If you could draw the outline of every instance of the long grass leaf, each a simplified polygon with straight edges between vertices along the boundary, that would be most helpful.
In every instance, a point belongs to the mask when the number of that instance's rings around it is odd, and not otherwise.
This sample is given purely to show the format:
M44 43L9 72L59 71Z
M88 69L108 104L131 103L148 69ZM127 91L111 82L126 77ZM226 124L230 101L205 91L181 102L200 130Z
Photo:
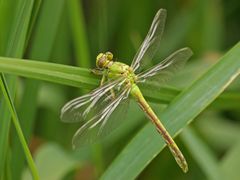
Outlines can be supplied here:
M16 75L22 75L25 77L38 79L43 80L51 81L57 83L65 84L67 85L71 84L73 86L87 88L97 87L98 81L94 75L88 70L87 69L70 66L63 65L52 63L41 62L25 60L21 60L12 58L1 57L1 60L2 64L0 64L1 71L4 72L8 71L8 73Z
M78 87L82 88L91 89L97 87L100 79L91 73L89 69L82 68L71 66L64 65L53 63L39 62L31 60L25 60L21 59L13 58L0 57L0 72L2 72L34 79L45 80L49 82L58 83L70 86ZM152 102L161 103L167 104L175 98L181 91L175 88L169 87L162 87L160 91L158 90L159 88L152 84L148 84L141 87L141 89L146 99ZM240 94L235 92L228 92L221 95L217 100L218 101L212 103L211 107L215 108L219 108L226 109L235 108L235 109L240 107L239 103L231 103L235 100L240 99ZM152 89L150 94L149 89Z
M81 67L90 67L90 57L86 30L83 14L81 2L77 0L68 0L67 3L69 17L72 33L72 40L74 44L75 53L77 62L77 65Z
M29 55L32 58L45 60L49 59L51 54L53 45L55 41L56 33L58 32L58 28L59 22L62 16L63 4L64 6L64 0L47 1L41 2L41 0L37 0L34 4L31 20L30 26L28 31L28 35L27 42L31 35L30 33L33 32L33 38L31 39L31 43ZM18 110L19 118L25 120L21 122L21 126L24 130L24 134L28 142L30 138L33 130L35 122L35 118L37 107L37 103L38 91L40 86L39 82L28 79L25 81L24 92ZM22 173L22 171L25 165L25 158L24 160L23 152L20 147L21 145L19 142L17 137L13 135L13 147L12 164L13 175L13 179L17 179ZM34 23L37 16L38 15L38 22ZM45 53L41 52L45 48ZM27 102L31 102L31 107ZM38 14L38 12L39 8L40 10ZM51 13L51 16L48 15ZM46 40L43 42L42 40Z
M7 19L12 19L8 22L9 30L5 32L1 32L7 37L5 40L5 47L1 48L3 49L2 53L6 56L17 57L22 57L24 49L25 40L27 35L27 32L32 10L33 0L27 0L19 2L11 1L5 1L0 3L2 3L0 7L0 12L5 12L5 6L15 11L7 15L11 17L9 18L3 14L3 17ZM2 125L0 131L1 143L2 147L0 151L0 173L3 178L4 174L3 172L4 168L6 155L6 149L8 146L8 140L10 124L10 115L7 109L7 105L5 101L1 101L0 113L2 117ZM3 74L1 74L1 82L8 94L11 94L14 98L15 90L15 78L11 77L7 78L8 85L2 81L6 82L5 78ZM1 26L6 26L5 24L1 24Z
M15 109L13 101L9 92L10 92L7 88L6 81L1 77L0 85L6 102L12 117L13 123L15 127L20 141L23 149L32 174L33 178L37 180L38 179L39 179L38 173L35 165L33 160L29 149L23 134L22 130L20 126L19 121L16 110Z
M33 30L35 24L39 11L39 10L41 6L42 0L35 0L34 3L32 10L32 13L29 25L27 36L25 44L25 46L27 46Z

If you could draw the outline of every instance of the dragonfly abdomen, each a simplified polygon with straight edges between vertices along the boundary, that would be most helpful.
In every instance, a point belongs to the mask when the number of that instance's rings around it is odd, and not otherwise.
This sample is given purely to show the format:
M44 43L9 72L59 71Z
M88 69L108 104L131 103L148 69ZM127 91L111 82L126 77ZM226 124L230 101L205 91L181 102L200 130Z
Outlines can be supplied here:
M155 126L158 132L162 135L164 140L168 146L176 161L183 170L185 172L189 171L188 170L188 166L186 161L183 155L176 144L167 131L164 126L159 119L152 109L143 96L139 88L136 84L133 84L132 86L131 93L135 98L140 106L151 121Z

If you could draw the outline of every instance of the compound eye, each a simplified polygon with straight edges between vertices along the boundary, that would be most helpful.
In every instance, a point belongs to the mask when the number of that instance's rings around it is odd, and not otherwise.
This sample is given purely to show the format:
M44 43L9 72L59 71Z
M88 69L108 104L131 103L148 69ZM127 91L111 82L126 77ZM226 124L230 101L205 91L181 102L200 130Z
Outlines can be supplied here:
M103 59L105 59L104 55L105 56L103 53L99 53L97 57L96 58L96 66L100 68L102 68L102 63Z
M112 61L113 57L113 54L110 52L106 52L105 54L108 60L111 61Z

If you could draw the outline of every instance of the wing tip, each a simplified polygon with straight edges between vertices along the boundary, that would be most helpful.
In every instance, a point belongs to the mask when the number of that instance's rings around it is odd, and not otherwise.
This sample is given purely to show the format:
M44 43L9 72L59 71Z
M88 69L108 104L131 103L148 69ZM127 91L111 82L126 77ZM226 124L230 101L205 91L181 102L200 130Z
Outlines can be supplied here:
M191 48L189 47L185 47L179 50L182 51L188 52L189 57L190 57L194 54Z
M167 14L167 10L162 8L158 10L156 14L156 16L160 16L161 13L161 16L166 16Z
M162 11L160 12L165 12L166 14L167 10L163 8L161 8L157 11L159 12Z

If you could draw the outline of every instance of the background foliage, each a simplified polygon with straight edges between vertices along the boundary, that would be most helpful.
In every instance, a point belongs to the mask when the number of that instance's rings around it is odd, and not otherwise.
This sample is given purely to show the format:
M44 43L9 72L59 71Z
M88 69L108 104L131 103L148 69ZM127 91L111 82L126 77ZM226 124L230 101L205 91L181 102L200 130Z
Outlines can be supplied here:
M109 179L113 178L130 179L239 179L240 145L240 85L238 75L240 71L239 17L240 3L236 0L225 1L215 0L206 1L194 0L161 0L139 1L88 0L84 1L74 0L44 0L0 0L0 71L7 74L1 74L0 115L0 179L32 179L31 172L42 179ZM143 92L172 135L180 134L175 138L185 155L189 164L189 172L185 175L179 169L167 148L163 149L164 144L159 136L135 103L131 102L129 111L123 120L124 124L115 134L100 143L79 149L74 152L71 148L71 139L80 124L65 124L60 121L59 116L61 107L69 100L87 92L98 85L99 78L90 74L88 68L95 68L95 57L99 52L111 51L117 59L130 64L135 53L150 26L153 17L159 8L165 8L168 12L167 22L160 49L157 57L164 58L175 50L187 46L192 48L194 55L185 68L174 77L167 86L158 91L148 92L149 87L142 87ZM28 149L20 135L22 130L34 160L38 173L34 173L34 166L27 154ZM11 116L15 123L11 123ZM17 126L18 119L21 126ZM72 65L62 66L58 64ZM14 105L10 102L14 99ZM160 59L156 57L155 62Z

